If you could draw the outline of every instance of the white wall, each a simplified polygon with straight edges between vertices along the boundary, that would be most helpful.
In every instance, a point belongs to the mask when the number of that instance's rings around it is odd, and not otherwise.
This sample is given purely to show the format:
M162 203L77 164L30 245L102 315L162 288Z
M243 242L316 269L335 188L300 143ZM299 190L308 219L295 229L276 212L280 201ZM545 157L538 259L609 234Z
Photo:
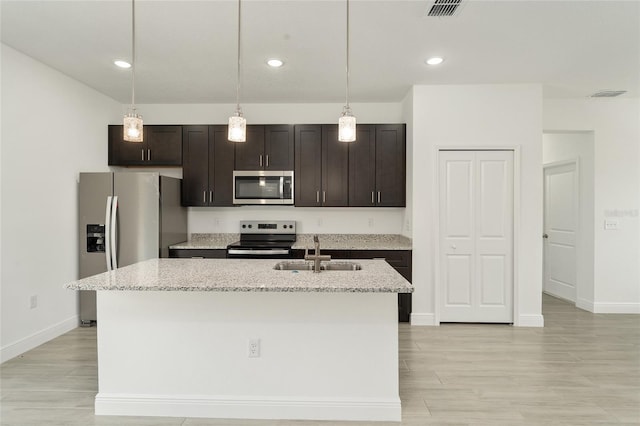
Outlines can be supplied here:
M120 117L121 106L113 100L3 44L1 48L2 66L1 192L2 196L1 233L3 249L1 263L1 361L6 360L77 326L77 293L61 288L65 282L77 279L78 238L77 227L77 177L80 170L107 170L106 124ZM30 296L37 296L37 308L29 309Z
M241 104L243 112L248 124L319 124L336 123L343 109L343 104L310 104ZM144 124L227 124L229 116L235 112L235 104L143 104L137 105L138 113L143 115ZM400 103L372 103L364 104L352 103L351 106L358 123L402 123L402 107ZM119 119L110 124L120 124Z
M352 233L356 234L377 233L390 233L397 234L402 232L405 208L302 208L271 206L244 206L231 208L213 208L195 207L189 208L189 233L198 233L239 232L238 224L239 220L265 219L270 220L296 220L298 225L297 233ZM243 112L249 124L310 123L324 124L336 122L342 110L342 104L242 104ZM235 110L235 105L227 104L144 104L138 106L138 112L142 114L145 124L226 124L229 116ZM379 104L355 104L351 105L359 123L404 123L402 107L401 103L381 103ZM118 120L111 124L119 124Z
M439 234L435 224L438 215L437 196L437 148L466 147L519 147L519 159L516 152L516 167L519 163L520 173L515 177L520 186L520 198L514 201L521 211L515 218L515 248L516 260L514 275L516 285L514 297L514 324L522 326L543 326L543 319L541 313L542 259L542 93L540 85L445 85L441 86L413 86L413 282L414 286L412 324L437 325L437 300L438 294L435 273L438 258L434 248Z
M406 189L407 193L405 214L403 224L402 234L411 238L413 234L413 191L414 185L413 178L414 164L412 160L414 153L413 149L414 123L413 98L413 90L409 90L402 103L403 111L403 120L406 124Z
M554 132L543 134L543 163L546 164L569 160L577 160L578 165L579 187L578 199L579 207L579 220L576 245L576 306L586 309L593 305L595 292L593 276L594 272L594 139L593 132Z
M582 306L596 313L640 313L640 196L640 99L624 98L601 99L545 100L544 105L544 131L592 131L594 136L594 293L593 306ZM620 230L604 230L604 221L606 217L619 219Z

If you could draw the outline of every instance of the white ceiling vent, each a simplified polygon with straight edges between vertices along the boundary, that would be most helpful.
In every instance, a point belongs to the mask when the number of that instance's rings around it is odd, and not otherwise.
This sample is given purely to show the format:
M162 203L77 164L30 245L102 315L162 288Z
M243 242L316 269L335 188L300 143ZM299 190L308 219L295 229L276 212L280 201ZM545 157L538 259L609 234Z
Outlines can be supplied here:
M598 98L603 97L616 97L623 94L627 92L626 90L603 90L590 95L590 97L593 97Z
M428 16L445 17L449 16L453 16L460 4L462 0L435 0L433 4L426 15Z

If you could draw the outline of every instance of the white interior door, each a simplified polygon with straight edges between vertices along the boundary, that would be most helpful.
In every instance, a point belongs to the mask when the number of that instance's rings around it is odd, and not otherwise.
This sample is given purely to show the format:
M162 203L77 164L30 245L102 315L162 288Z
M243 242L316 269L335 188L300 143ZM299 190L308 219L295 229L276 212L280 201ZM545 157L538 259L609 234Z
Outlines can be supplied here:
M576 244L578 217L578 184L576 162L572 162L555 165L544 166L544 277L543 290L552 295L571 301L575 303L577 291L576 250Z
M441 151L439 157L440 263L440 322L480 322L513 323L513 151Z

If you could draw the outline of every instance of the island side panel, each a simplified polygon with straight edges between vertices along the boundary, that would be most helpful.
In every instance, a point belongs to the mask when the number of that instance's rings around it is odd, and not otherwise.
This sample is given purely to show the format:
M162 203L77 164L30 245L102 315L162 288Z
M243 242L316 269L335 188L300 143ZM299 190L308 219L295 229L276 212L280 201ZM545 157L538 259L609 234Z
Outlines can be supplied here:
M397 295L393 293L288 293L247 292L239 293L160 291L98 291L98 346L99 392L96 398L96 414L231 418L343 420L400 420L398 361ZM260 339L260 358L248 358L249 339Z

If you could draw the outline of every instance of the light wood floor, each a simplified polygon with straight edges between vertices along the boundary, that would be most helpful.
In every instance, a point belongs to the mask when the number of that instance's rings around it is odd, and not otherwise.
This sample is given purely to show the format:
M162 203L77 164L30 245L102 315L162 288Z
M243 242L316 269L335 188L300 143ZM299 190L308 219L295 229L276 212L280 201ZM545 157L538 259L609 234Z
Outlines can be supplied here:
M400 388L403 411L403 425L603 425L640 425L640 315L609 315L588 313L552 297L544 296L543 308L545 328L518 328L501 325L446 324L439 327L412 327L400 323ZM93 416L93 401L97 391L96 328L79 328L1 365L1 411L0 424L39 426L135 425L182 426L211 425L362 425L371 423L357 422L268 421Z

